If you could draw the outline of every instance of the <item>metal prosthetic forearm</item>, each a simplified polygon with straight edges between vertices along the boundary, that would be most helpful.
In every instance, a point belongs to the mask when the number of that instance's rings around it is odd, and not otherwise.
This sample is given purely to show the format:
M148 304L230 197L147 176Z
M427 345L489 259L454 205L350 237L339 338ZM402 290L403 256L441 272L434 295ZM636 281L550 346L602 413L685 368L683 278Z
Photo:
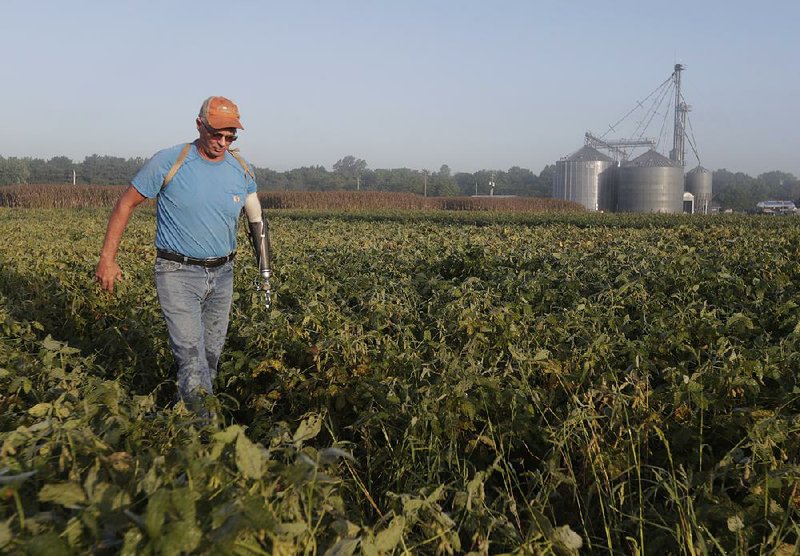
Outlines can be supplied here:
M269 237L268 223L264 220L255 222L248 222L248 232L259 272L260 280L256 280L256 289L263 293L266 307L269 308L271 304L271 288L269 280L272 275L271 260L271 251Z
M257 265L259 269L259 273L262 278L268 279L272 276L271 263L271 254L268 225L265 221L259 221L257 222L248 222L249 228L249 233L255 256Z

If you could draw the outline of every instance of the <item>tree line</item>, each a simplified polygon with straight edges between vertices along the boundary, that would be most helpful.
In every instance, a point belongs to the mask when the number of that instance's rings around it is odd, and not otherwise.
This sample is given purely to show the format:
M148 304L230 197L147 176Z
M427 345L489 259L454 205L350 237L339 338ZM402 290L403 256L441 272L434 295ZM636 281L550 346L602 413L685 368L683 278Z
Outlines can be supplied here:
M405 168L385 169L370 169L364 160L348 155L336 162L330 171L320 165L302 167L280 172L266 168L254 167L259 189L266 191L334 191L357 190L414 193L431 196L447 196L480 194L511 195L550 197L554 165L548 165L538 175L528 169L514 166L507 171L482 170L474 173L453 173L446 164L434 171ZM146 160L140 157L127 159L96 154L85 158L83 162L75 163L67 157L59 156L47 160L36 158L0 158L0 185L51 184L75 183L81 185L127 185Z
M779 171L771 171L760 174L755 178L741 172L732 172L725 169L713 171L712 183L713 201L718 203L724 209L731 209L739 211L750 211L754 210L758 202L768 200L790 200L800 207L800 180L792 174Z
M330 171L321 165L301 167L282 172L256 166L255 171L259 188L264 191L339 191L356 190L413 193L430 196L505 195L550 197L555 165L546 165L538 174L528 169L515 166L505 171L495 170L482 170L472 173L461 172L453 173L445 163L436 171L405 168L383 169L370 169L365 160L348 155L336 162ZM125 158L92 154L77 164L66 156L56 156L48 160L37 158L0 157L0 185L49 184L73 183L87 185L126 185L145 162L144 157ZM793 200L800 206L800 180L791 173L772 171L753 177L743 173L721 169L713 172L713 200L723 208L743 211L752 210L760 200Z
M0 157L0 185L49 184L57 184L74 183L84 185L127 185L135 174L143 165L146 159L139 157L126 159L119 157L94 155L85 157L84 162L76 163L64 156L58 156L48 159L32 158Z

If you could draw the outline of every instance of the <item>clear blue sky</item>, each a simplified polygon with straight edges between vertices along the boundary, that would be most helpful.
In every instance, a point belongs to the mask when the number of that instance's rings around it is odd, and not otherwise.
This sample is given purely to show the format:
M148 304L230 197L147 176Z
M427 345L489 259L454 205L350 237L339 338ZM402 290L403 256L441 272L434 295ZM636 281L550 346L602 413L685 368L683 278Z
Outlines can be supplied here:
M581 147L587 129L600 134L670 76L675 62L684 63L683 96L692 107L689 117L703 166L757 174L775 169L800 175L800 2L704 1L641 2L549 1L244 1L63 1L3 0L0 27L3 121L0 155L48 158L64 154L78 163L91 154L144 158L165 147L195 138L194 118L205 96L226 95L239 104L245 128L237 146L256 166L284 170L309 165L331 166L346 154L365 159L371 168L437 169L447 163L454 172L519 166L536 171ZM687 168L698 163L687 146ZM646 135L657 136L660 125L653 124Z

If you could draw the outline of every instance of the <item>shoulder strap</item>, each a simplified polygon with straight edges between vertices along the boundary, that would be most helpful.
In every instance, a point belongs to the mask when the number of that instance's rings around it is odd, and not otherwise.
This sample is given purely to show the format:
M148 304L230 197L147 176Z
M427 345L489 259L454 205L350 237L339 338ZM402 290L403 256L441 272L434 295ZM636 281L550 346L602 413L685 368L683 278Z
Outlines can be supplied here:
M180 154L164 178L161 188L162 191L174 177L183 163L190 150L192 143L187 143L182 150ZM237 160L244 170L246 176L250 176L251 179L255 181L255 177L249 166L239 154L238 149L234 150L230 149L227 151Z
M161 188L162 191L169 183L173 178L178 171L184 161L190 150L192 143L187 143L184 147L176 160L166 175L163 181Z
M229 149L228 152L237 160L244 170L246 176L251 176L249 177L255 182L255 177L249 166L239 154L238 149Z

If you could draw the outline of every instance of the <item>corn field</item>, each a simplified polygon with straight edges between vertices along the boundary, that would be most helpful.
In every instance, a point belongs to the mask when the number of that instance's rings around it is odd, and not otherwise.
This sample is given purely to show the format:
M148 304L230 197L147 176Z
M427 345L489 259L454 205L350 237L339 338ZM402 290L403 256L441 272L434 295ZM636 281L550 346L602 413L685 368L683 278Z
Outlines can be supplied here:
M552 213L584 212L583 207L577 203L561 200L527 197L498 198L486 197L426 197L409 193L338 191L325 192L297 191L271 192L263 191L259 193L262 206L267 209L331 210L342 211L407 210L428 210L471 211ZM112 207L125 189L119 186L48 185L0 186L0 207L19 208L83 208Z

